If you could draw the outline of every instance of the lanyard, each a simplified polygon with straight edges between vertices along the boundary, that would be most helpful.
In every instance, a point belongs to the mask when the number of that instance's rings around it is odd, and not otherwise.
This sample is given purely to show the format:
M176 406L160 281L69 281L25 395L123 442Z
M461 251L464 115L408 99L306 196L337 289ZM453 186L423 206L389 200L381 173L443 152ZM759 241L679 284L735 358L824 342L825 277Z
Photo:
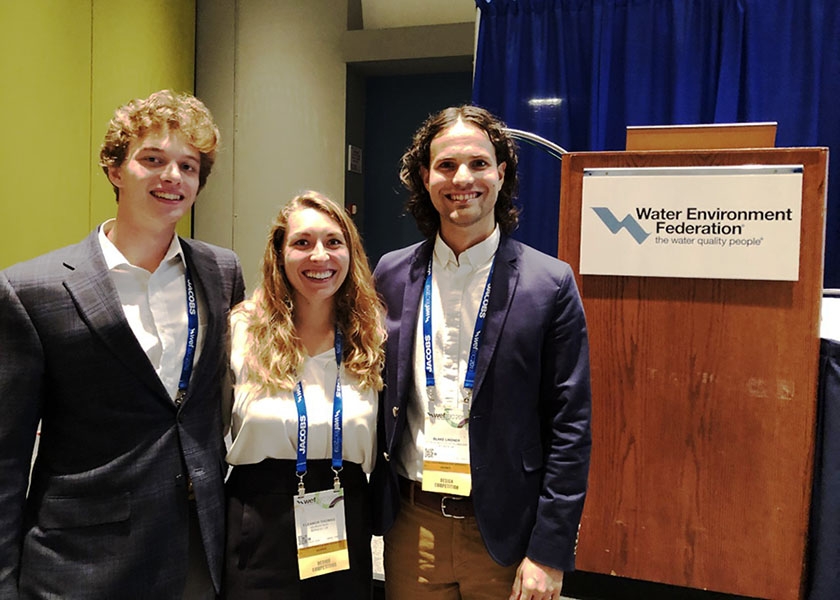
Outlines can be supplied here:
M185 262L186 302L187 306L188 330L185 355L183 360L182 369L175 401L176 406L180 406L186 396L187 391L193 366L196 347L198 326L197 308L197 304L195 292L189 269Z
M334 489L338 490L340 486L338 475L342 468L343 460L342 456L343 432L342 409L343 400L340 379L340 373L343 345L342 333L336 327L335 334L335 353L337 368L337 373L333 404L332 433L332 469L335 474L334 483ZM298 414L298 435L296 473L299 479L298 491L301 496L305 493L303 479L307 470L308 424L305 400L301 381L298 382L294 390L294 396Z
M433 257L430 257L427 269L423 292L423 323L424 365L427 390L430 396L435 385L432 340L432 263ZM491 282L495 264L495 259L491 264L480 303L470 347L464 383L464 387L467 391L467 402L471 399L474 385L477 359L480 345L480 339L487 310L491 288Z

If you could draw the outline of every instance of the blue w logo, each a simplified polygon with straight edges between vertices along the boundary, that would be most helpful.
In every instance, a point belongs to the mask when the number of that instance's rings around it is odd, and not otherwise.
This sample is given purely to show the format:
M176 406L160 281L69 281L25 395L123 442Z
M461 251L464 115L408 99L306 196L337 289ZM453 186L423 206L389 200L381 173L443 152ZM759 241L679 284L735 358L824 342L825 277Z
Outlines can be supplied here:
M642 244L650 234L644 231L637 221L628 213L623 220L618 221L611 211L605 207L592 207L595 212L611 233L616 234L622 229L626 229L631 236L635 239L638 244Z

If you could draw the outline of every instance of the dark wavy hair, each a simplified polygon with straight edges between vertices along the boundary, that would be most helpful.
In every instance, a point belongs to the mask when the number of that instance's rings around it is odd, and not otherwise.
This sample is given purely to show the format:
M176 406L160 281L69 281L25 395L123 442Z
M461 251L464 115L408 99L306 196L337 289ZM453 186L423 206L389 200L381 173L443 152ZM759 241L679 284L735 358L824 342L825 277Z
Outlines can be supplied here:
M411 194L405 208L414 218L421 233L427 237L435 236L440 227L440 216L433 204L424 182L421 168L430 169L430 146L435 137L458 121L475 126L486 133L495 150L495 156L498 164L506 163L504 180L495 205L495 219L503 233L510 234L517 228L520 210L513 203L518 187L517 169L518 163L515 143L505 130L505 124L485 109L470 105L450 107L428 117L414 135L411 145L401 158L400 180Z

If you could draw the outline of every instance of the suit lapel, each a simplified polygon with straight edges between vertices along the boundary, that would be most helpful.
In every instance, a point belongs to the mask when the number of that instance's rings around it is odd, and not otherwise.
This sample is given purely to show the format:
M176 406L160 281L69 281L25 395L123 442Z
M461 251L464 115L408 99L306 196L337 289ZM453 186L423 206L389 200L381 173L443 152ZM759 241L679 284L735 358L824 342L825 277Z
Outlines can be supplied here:
M168 394L126 320L117 291L108 273L107 267L99 245L97 228L79 246L78 258L68 260L63 264L68 269L64 285L71 297L81 318L91 330L125 366L142 382L168 401Z
M204 307L207 312L207 316L204 320L206 329L203 335L203 344L191 378L191 382L185 402L188 401L194 390L203 381L208 381L212 374L205 371L215 368L217 346L210 341L219 338L224 316L220 311L224 303L221 290L221 273L212 253L204 247L182 238L180 242L194 282L205 300Z
M496 254L494 272L487 315L485 321L484 329L481 334L480 350L476 366L476 376L473 393L476 400L480 397L480 391L491 361L496 351L503 327L509 313L519 276L518 254L515 245L509 237L502 235Z
M399 354L397 380L398 397L405 403L410 395L409 384L413 380L415 333L426 268L434 246L434 238L418 246L409 268L408 279L404 289L399 338Z

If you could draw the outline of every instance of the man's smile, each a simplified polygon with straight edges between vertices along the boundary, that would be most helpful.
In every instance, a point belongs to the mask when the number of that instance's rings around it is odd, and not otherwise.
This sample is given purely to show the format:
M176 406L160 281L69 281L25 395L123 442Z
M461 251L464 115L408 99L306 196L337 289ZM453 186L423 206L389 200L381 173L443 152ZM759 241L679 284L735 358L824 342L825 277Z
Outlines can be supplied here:
M152 191L151 194L155 197L159 199L170 201L180 201L184 199L184 196L180 194L170 193L159 191Z
M445 194L450 201L457 202L466 202L477 198L481 196L481 192L462 192L458 193Z

